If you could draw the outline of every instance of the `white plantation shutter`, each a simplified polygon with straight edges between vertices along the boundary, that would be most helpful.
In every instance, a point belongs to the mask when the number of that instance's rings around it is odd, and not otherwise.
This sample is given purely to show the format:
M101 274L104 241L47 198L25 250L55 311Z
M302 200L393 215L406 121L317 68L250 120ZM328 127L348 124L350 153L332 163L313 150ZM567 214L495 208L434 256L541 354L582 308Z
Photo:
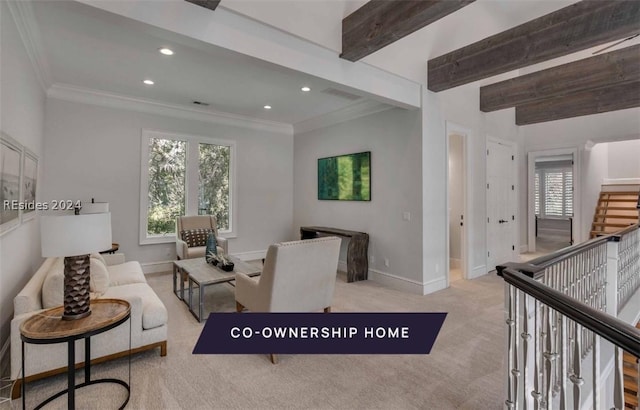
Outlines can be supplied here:
M540 183L540 171L536 171L535 173L534 182L534 193L535 199L534 197L535 209L535 215L540 215L540 188L541 190Z
M571 169L563 171L564 183L564 216L573 216L573 185L572 170Z
M546 216L555 216L559 217L563 216L563 209L564 197L563 193L564 189L563 178L563 173L557 171L545 170L544 177L545 190L544 194L545 200L545 206L544 208Z
M544 217L568 217L573 216L573 184L572 167L563 166L565 167L543 167L536 169L534 181L534 192L535 214Z

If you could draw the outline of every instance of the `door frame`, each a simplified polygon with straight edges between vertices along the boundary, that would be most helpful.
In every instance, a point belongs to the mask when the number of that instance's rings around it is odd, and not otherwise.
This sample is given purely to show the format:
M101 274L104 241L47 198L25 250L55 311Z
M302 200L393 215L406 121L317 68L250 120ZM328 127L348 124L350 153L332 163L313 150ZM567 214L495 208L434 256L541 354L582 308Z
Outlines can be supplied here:
M514 159L512 162L512 179L514 187L514 197L516 202L513 206L513 213L515 220L515 228L512 232L512 238L514 246L510 258L513 262L517 262L520 247L519 242L519 230L520 212L517 203L519 197L518 172L518 167L519 159L517 154L518 148L517 142L494 137L487 135L485 142L485 152L487 151L490 142L505 145L510 147ZM487 273L493 270L489 262L490 258L488 254L489 244L489 229L485 222L485 238L486 244L485 251L485 264ZM485 221L488 217L489 211L489 197L485 188ZM485 161L485 186L488 182L488 177L489 161L486 154L484 155Z
M446 287L450 287L449 269L450 271L450 231L449 227L450 223L449 188L449 148L451 135L457 135L462 137L462 155L463 159L462 163L463 183L463 201L464 229L462 230L461 249L461 267L463 280L471 277L471 264L469 248L469 240L472 226L471 221L471 216L469 210L469 200L470 196L469 189L471 188L470 179L470 155L469 142L472 135L472 130L452 122L446 120L445 129L446 140L445 155L446 160L445 163L445 204L447 216L445 233L446 255L445 259Z
M535 223L535 195L534 191L535 177L535 160L541 157L572 154L573 158L572 176L573 182L573 215L572 226L574 243L581 242L582 235L581 222L581 209L580 205L581 191L580 164L579 148L574 147L572 148L563 148L550 150L530 151L526 153L528 158L527 179L528 188L527 201L527 229L528 233L527 237L528 245L527 243L528 252L536 252Z

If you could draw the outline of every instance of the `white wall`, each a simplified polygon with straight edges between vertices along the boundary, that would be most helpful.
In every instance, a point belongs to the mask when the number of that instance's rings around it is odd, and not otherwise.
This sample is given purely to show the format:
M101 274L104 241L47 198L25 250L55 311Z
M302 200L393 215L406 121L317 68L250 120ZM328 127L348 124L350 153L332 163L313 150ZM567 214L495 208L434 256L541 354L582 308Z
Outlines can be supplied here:
M6 3L0 1L1 77L0 87L1 91L0 127L3 131L39 156L39 179L37 189L37 199L42 200L42 171L44 163L43 152L44 94ZM18 227L0 237L0 349L9 337L11 319L13 315L13 299L41 263L39 224L38 219L35 218L25 222Z
M608 143L608 178L612 179L623 178L640 178L640 139L633 140Z
M294 141L294 236L300 226L309 225L326 226L366 232L370 235L369 256L370 278L403 289L420 293L422 281L421 246L422 217L421 184L421 132L419 111L391 110L301 134L296 134ZM371 150L372 184L370 202L343 201L322 201L317 199L317 159L323 157ZM402 220L403 212L410 212L410 221ZM384 258L389 259L389 268L384 265Z
M438 195L438 191L433 188L445 180L445 176L436 165L446 155L444 149L445 133L441 128L442 121L450 121L471 131L467 139L468 174L468 213L465 217L465 224L469 237L468 249L469 267L468 277L473 278L487 273L486 266L487 251L486 232L486 137L491 137L520 143L519 127L515 126L515 118L513 109L484 114L478 108L479 94L479 83L477 82L438 93L427 92L423 98L423 108L426 112L424 127L426 141L423 159L423 168L432 170L423 174L425 179L424 189L433 195ZM441 273L439 256L429 262L433 273L437 272L438 278ZM443 233L433 230L438 223L434 221L426 230L425 235L436 236ZM439 220L447 217L445 211L427 210L425 205L425 212L438 212L433 216ZM523 158L516 156L516 163L521 163ZM444 186L439 195L445 196ZM424 252L433 252L426 248ZM444 163L441 169L444 173ZM442 229L449 229L445 225ZM516 185L517 190L522 189Z
M141 146L141 129L149 129L232 140L236 140L237 237L229 239L229 251L233 253L265 251L269 244L290 238L293 198L293 137L289 134L212 123L70 102L49 98L47 102L45 155L48 161L44 199L73 199L107 201L111 205L113 239L130 260L137 260L143 263L165 261L175 259L175 243L139 246L139 229Z
M462 136L454 134L449 136L449 154L448 163L449 171L448 175L449 189L449 213L450 217L449 226L449 230L450 234L449 239L449 255L450 259L455 259L459 261L462 257L461 252L461 236L460 215L464 214L463 197L463 184L464 180L463 175L463 143Z
M608 144L596 144L593 148L582 152L582 190L581 201L582 219L581 223L582 229L582 238L576 238L576 242L585 241L589 239L590 232L594 214L602 184L604 178L607 178L609 157Z

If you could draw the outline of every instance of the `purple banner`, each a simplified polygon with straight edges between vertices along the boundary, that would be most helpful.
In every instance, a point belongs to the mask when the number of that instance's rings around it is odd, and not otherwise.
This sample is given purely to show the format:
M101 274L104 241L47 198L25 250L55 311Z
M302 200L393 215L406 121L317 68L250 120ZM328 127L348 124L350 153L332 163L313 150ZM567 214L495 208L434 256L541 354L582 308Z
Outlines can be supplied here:
M254 354L258 353L305 354L429 354L446 317L446 313L211 313L192 354Z

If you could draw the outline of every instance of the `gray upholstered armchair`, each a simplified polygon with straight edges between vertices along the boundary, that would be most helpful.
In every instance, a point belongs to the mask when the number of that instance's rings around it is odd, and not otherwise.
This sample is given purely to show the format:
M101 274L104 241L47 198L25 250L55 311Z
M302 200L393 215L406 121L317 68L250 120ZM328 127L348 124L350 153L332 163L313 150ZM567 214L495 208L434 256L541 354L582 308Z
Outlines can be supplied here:
M326 237L314 239L279 243L269 246L261 275L253 278L241 273L236 273L235 297L237 310L241 312L244 308L256 312L311 312L321 310L330 313L335 284L341 239L337 237ZM271 354L272 363L278 362L276 356Z
M178 259L187 259L201 257L205 257L206 243L206 238L208 235L208 231L213 231L216 237L218 252L228 253L228 247L227 240L218 235L217 225L215 217L210 215L200 215L196 216L179 216L176 220L176 252Z

